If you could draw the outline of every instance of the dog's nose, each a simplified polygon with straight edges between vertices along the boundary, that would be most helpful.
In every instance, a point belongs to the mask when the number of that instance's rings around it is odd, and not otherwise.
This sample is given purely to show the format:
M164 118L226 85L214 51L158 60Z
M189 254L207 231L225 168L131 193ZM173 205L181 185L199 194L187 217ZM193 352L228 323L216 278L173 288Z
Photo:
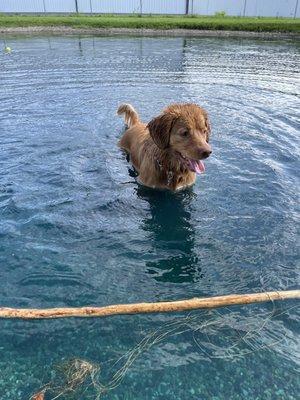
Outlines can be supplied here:
M202 152L202 158L204 158L204 159L209 157L212 152L212 150L206 150Z
M199 152L199 159L204 159L209 157L212 152L211 148L207 148L203 149L202 147L202 149L200 148L198 152Z

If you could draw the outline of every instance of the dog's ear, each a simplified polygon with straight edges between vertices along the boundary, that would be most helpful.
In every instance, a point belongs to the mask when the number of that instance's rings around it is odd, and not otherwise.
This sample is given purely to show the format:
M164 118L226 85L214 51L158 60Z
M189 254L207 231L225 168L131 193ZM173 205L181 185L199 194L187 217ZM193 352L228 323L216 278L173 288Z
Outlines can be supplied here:
M177 119L176 116L169 113L164 113L153 119L148 123L147 127L153 140L157 146L161 149L165 149L169 146L170 138L171 131Z

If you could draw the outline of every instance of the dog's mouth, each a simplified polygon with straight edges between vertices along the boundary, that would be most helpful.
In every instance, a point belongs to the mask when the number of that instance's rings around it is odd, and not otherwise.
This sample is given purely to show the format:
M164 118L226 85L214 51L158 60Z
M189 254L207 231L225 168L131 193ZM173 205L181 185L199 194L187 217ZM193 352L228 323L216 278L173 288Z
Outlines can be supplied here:
M205 171L205 166L202 160L197 160L187 159L188 164L188 168L192 171L198 174L204 173Z
M196 160L188 158L179 153L182 160L189 170L198 174L204 173L205 171L205 166L202 160Z

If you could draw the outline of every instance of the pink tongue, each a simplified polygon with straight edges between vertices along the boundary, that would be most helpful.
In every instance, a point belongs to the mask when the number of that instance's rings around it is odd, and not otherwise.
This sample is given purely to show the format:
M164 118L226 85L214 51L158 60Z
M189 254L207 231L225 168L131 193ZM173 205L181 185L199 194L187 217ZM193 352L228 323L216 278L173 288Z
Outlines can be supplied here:
M203 162L200 160L196 161L194 160L192 161L191 162L192 166L195 172L199 174L203 173L205 171L205 167Z

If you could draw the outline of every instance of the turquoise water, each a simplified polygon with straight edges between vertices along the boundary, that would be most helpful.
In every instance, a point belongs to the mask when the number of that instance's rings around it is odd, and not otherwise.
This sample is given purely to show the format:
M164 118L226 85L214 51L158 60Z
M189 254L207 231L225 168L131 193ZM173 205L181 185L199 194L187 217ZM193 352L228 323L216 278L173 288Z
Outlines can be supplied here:
M130 302L167 300L224 294L299 288L297 233L299 218L299 138L298 131L299 109L299 47L292 41L268 41L209 38L181 38L31 37L6 37L13 53L0 55L0 256L1 276L0 305L11 307L42 307L96 305ZM299 395L299 312L294 301L283 303L238 307L216 313L194 312L174 333L144 352L131 366L120 385L103 397L111 399L297 399ZM104 319L36 321L0 320L0 397L9 400L26 399L55 376L55 364L74 357L100 364L104 383L110 380L113 362L135 346L151 332L187 316L181 315L124 316ZM116 144L123 130L123 122L115 116L117 105L124 101L132 103L146 122L171 102L196 102L207 109L211 117L213 154L206 162L206 174L199 177L193 188L176 194L152 191L138 186ZM72 399L95 399L95 393L91 387L84 393L74 392ZM211 326L202 326L208 321L217 321Z

